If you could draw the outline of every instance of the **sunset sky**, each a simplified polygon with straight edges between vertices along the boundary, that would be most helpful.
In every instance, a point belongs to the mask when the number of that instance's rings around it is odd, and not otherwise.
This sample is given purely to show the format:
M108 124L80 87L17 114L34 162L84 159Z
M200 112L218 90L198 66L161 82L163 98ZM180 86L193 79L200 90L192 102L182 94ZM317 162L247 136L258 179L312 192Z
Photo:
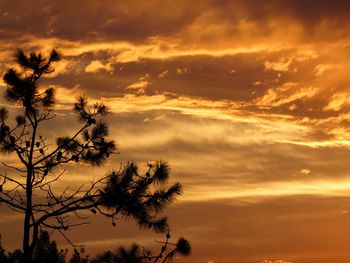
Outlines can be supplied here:
M64 56L56 66L55 72L41 81L42 87L53 86L57 89L57 119L41 131L51 138L72 134L78 123L71 110L76 97L83 94L93 101L103 101L112 112L106 119L110 126L111 136L117 143L120 154L113 156L102 168L71 167L60 184L78 185L113 168L118 169L121 162L134 161L144 168L149 160L166 160L170 163L172 180L183 183L184 193L167 211L173 237L184 236L192 242L193 254L188 258L181 258L175 262L198 263L311 263L350 262L350 1L332 0L149 0L108 1L90 0L55 1L50 0L20 1L0 0L0 70L1 76L13 63L13 54L16 48L46 53L56 47ZM72 230L69 235L74 243L85 244L89 254L134 242L153 247L154 240L163 238L146 231L140 231L133 222L120 223L120 228L113 228L107 220L92 216L93 225ZM11 250L21 246L22 215L10 213L6 206L1 206L0 227L4 248ZM2 94L6 87L1 79L0 88ZM57 236L60 246L69 246ZM0 104L8 105L1 95ZM3 160L12 158L0 156Z

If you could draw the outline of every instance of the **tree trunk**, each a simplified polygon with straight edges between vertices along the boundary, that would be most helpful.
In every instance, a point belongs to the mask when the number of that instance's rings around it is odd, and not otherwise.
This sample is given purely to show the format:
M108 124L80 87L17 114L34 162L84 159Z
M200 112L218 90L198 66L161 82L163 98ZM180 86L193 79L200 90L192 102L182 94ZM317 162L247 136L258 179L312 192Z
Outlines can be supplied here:
M23 230L23 245L24 259L24 263L31 263L32 261L32 256L33 252L30 245L30 224L31 220L30 220L32 212L32 186L31 182L32 176L32 172L30 168L27 175L26 190L26 198L27 204L25 214Z
M26 188L26 202L27 200L25 215L24 224L23 245L24 259L24 263L32 263L32 259L34 248L37 238L37 230L36 228L33 234L33 240L31 243L30 237L31 221L34 225L34 217L32 220L31 217L33 216L32 197L33 186L32 177L34 176L33 157L36 134L38 122L36 116L36 114L31 107L31 109L34 119L31 123L33 128L30 145L30 149L28 159L27 169Z

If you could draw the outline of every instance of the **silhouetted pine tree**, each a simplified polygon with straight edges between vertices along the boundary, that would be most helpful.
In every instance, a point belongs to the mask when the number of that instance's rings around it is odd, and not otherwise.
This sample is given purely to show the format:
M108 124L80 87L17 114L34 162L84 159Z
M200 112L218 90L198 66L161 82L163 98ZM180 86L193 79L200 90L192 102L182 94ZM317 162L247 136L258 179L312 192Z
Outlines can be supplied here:
M93 182L87 187L82 186L72 191L68 186L64 191L55 192L53 184L60 180L63 173L60 169L64 164L75 163L84 163L100 166L116 149L115 143L107 138L108 134L108 127L99 117L107 114L107 109L103 104L95 103L90 108L86 98L80 97L74 106L74 110L78 116L81 126L75 133L57 138L56 143L49 142L42 133L41 126L48 121L54 121L55 92L54 88L50 87L43 90L39 89L39 81L42 76L53 72L53 63L59 61L61 56L56 50L52 50L48 57L38 53L25 54L21 49L15 53L15 58L18 68L9 68L3 78L7 86L5 99L17 107L18 115L14 118L14 122L9 121L9 112L4 108L0 108L0 145L2 153L12 154L18 161L17 165L4 164L7 170L13 171L0 172L0 203L6 203L11 209L24 214L23 227L23 262L28 263L33 263L33 253L39 261L39 254L35 254L41 249L54 249L55 244L49 243L47 248L41 243L39 234L42 227L60 232L66 238L65 232L74 226L86 223L85 221L75 224L69 219L73 216L78 220L84 220L79 215L80 211L89 210L94 214L98 213L109 218L115 227L117 216L134 218L141 227L149 228L157 232L166 233L168 226L166 217L158 217L159 213L181 193L181 186L178 182L170 187L166 187L169 176L169 168L166 162L160 162L149 165L148 170L144 175L140 174L135 163L128 163L118 171L111 171L105 176Z

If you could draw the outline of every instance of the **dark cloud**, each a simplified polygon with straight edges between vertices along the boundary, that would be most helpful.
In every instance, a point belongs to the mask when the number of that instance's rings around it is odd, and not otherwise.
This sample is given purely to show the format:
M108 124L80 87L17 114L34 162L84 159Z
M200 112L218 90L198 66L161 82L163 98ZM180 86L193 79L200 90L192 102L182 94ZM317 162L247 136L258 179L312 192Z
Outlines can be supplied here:
M208 26L224 25L227 34L236 34L240 32L239 24L242 20L251 21L258 24L259 34L271 34L269 27L271 20L278 19L282 20L289 19L301 24L305 30L304 38L323 38L328 39L344 37L348 34L348 28L338 28L347 21L350 6L347 1L279 1L203 1L199 4L193 5L186 1L118 1L44 1L24 2L2 1L0 28L23 34L30 34L43 37L54 37L78 40L115 39L133 41L143 41L153 36L172 37L181 36L180 32L201 20L206 21ZM337 31L325 31L322 37L318 29L322 23L325 28L337 28ZM211 36L207 35L202 40L211 40Z
M186 1L179 3L175 3L172 1L153 1L149 2L139 1L132 1L127 3L123 1L106 1L102 2L98 1L63 1L39 1L28 3L14 3L7 1L2 1L2 19L0 26L19 33L23 32L39 36L45 37L49 36L67 39L82 40L97 39L114 39L134 41L144 40L151 36L164 35L168 35L177 30L184 25L189 23L197 15L198 11L192 9ZM185 8L178 8L181 6Z

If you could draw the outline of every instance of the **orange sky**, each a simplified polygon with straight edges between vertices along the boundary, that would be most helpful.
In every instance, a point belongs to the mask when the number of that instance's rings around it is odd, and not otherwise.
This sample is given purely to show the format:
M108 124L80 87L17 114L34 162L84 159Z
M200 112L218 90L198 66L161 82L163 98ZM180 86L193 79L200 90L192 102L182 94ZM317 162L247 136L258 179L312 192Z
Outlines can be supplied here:
M168 211L174 235L183 235L192 242L194 254L189 258L177 262L229 263L234 262L272 263L293 262L303 263L350 262L350 224L350 134L350 1L332 0L230 0L173 1L169 0L130 1L55 1L51 0L19 1L0 0L0 69L1 75L11 65L13 52L16 48L46 52L55 46L64 54L63 60L56 65L56 71L42 81L41 86L54 85L58 91L58 125L48 124L46 130L49 137L71 133L76 121L69 111L76 95L84 94L92 100L101 100L113 111L108 118L112 136L116 141L122 154L112 157L103 168L71 167L62 183L79 184L92 174L101 174L127 160L137 161L142 166L147 160L164 159L170 163L174 180L183 182L185 193ZM136 241L144 245L152 244L154 234L140 231L131 224L116 230L102 219L93 218L96 231L73 230L70 234L74 242L86 244L90 252ZM1 207L0 230L5 248L12 249L20 245L21 217L8 213L5 207ZM0 81L0 89L4 92L4 84ZM6 104L1 97L0 104Z

